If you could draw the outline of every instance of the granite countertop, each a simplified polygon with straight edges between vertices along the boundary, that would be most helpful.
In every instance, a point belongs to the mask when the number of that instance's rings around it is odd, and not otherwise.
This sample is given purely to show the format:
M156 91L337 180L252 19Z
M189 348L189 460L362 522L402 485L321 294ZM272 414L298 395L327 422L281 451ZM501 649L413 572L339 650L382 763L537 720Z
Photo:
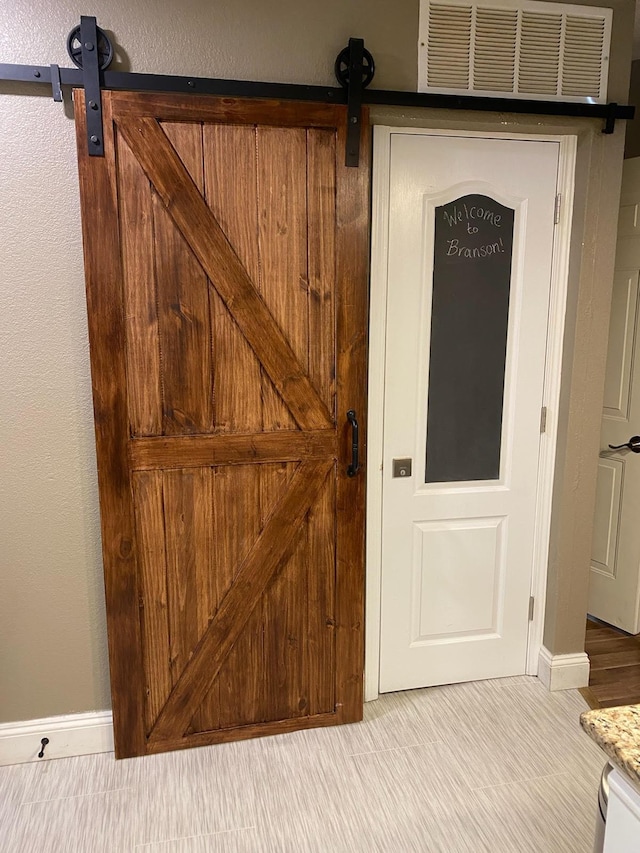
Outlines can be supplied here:
M583 729L604 751L609 757L614 765L627 774L636 785L640 785L640 704L629 705L588 711L581 714L580 721Z

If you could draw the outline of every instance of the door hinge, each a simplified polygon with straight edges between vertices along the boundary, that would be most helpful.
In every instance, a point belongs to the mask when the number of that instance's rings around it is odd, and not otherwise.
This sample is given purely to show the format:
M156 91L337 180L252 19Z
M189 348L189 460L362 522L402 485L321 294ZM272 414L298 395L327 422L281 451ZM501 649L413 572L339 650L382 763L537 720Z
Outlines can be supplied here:
M554 224L558 224L560 220L561 202L562 195L558 193L555 198L554 215Z
M529 608L528 617L529 621L533 621L534 610L535 598L532 596L530 596L529 603Z
M547 407L543 406L541 409L540 426L540 433L542 434L546 432L547 418Z

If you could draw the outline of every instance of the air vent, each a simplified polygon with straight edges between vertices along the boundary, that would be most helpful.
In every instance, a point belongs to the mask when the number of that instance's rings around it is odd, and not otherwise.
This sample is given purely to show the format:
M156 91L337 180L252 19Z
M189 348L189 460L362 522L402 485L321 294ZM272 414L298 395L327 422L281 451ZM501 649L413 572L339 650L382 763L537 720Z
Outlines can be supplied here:
M612 9L542 2L536 0L471 2L447 0L444 2L423 2L420 11L419 91L494 96L595 103L605 103L612 15Z

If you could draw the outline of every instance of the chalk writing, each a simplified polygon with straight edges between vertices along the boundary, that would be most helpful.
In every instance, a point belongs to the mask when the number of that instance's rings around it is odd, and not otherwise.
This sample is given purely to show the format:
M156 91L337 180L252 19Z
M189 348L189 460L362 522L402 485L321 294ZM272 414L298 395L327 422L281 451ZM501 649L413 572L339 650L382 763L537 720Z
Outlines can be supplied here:
M488 222L495 227L501 227L502 215L489 208L474 205L468 206L463 202L461 209L454 203L452 210L447 210L446 207L441 208L446 222L452 227L458 223L464 220L470 223L475 220L479 221Z
M500 475L502 419L515 211L485 195L469 194L435 209L434 257L427 422L425 483L496 480Z
M502 238L493 243L476 247L460 246L457 237L447 241L449 247L447 252L447 256L456 255L467 258L483 258L498 253L504 253L504 244Z

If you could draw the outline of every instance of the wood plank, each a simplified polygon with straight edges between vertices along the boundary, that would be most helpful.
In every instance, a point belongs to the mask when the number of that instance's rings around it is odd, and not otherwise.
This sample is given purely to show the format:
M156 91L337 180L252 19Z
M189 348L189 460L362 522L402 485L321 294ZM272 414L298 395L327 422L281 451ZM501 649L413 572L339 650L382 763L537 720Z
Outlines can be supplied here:
M222 601L231 587L239 570L260 533L260 482L262 466L248 465L234 468L216 468L214 480L214 526L216 531L218 600ZM264 677L263 652L263 621L262 608L259 602L221 668L214 686L218 693L220 727L230 727L258 722Z
M618 700L622 705L629 695L637 695L640 691L640 665L636 664L613 669L597 670L590 675L589 687L600 701Z
M640 640L632 636L622 636L614 634L610 637L592 641L587 637L585 648L590 657L605 654L609 654L631 648L640 648Z
M234 250L253 281L259 280L255 130L254 126L231 126L206 123L203 129L206 201ZM214 375L216 431L223 433L260 433L262 426L261 368L259 362L216 291L211 289L212 327L214 331ZM226 465L215 468L214 475L214 519L218 601L224 598L241 564L261 530L260 507L260 482L262 466L241 465L231 468ZM202 726L212 718L206 707L217 702L218 722L224 728L258 721L264 668L263 656L262 607L258 605L221 668L219 675L204 700L200 717ZM241 186L242 203L238 204L238 191Z
M192 707L200 705L233 646L260 600L265 589L278 570L286 561L294 549L299 527L309 509L317 500L331 465L320 461L301 463L293 476L291 485L269 519L259 538L254 544L238 573L231 588L219 606L218 610L160 714L149 742L179 738L184 734L193 713Z
M119 214L121 222L122 256L124 279L124 300L128 331L126 337L129 420L133 435L158 435L162 433L162 396L154 246L152 193L149 181L125 141L118 137L117 144Z
M607 641L618 638L626 638L630 635L627 635L623 632L615 629L599 626L598 628L590 630L586 638L590 645L598 642Z
M122 118L119 127L175 222L189 243L204 269L300 427L304 429L326 428L331 425L330 415L281 330L255 288L241 263L157 122L151 118Z
M212 567L212 471L207 468L164 471L163 476L168 595L171 673L173 685L177 684L203 634L217 605L217 595Z
M363 719L364 625L364 544L366 465L366 389L368 294L369 194L369 164L371 141L367 110L363 109L359 169L345 167L346 123L342 124L337 135L336 149L337 281L341 283L337 293L337 393L336 400L339 441L337 508L336 647L336 703L341 706L345 722ZM345 473L351 457L351 431L345 415L348 409L355 409L359 420L361 469L357 476L350 478Z
M142 606L141 614L146 693L145 714L145 729L150 732L173 687L171 676L167 592L167 571L165 545L163 487L162 472L138 472L133 477L140 591Z
M263 600L264 628L264 684L262 718L266 721L299 717L308 714L308 673L306 669L307 608L308 556L307 520L304 516L299 522L295 548L265 592ZM281 483L286 484L293 475L295 465L272 466L271 477L268 470L263 474L262 483L263 512L268 511L267 498L277 494Z
M181 738L152 740L149 744L149 753L156 753L173 750L206 746L215 744L232 742L240 739L266 737L301 730L335 725L343 722L339 708L336 712L249 725L238 728L227 728L199 733L190 733Z
M158 195L154 191L153 200L159 326L162 358L163 408L163 434L207 433L213 431L213 404L209 291L207 278L184 238L177 228ZM166 123L162 128L198 190L202 193L204 184L202 141L202 130L200 124Z
M145 750L144 712L144 671L141 646L133 505L127 454L129 427L125 355L126 339L124 324L123 283L119 232L114 143L110 93L103 93L104 157L89 157L87 150L84 90L74 90L88 320L91 345L90 351L101 513L101 524L112 700L114 707L114 739L116 756L120 758L143 754Z
M635 693L629 693L625 694L624 698L619 697L611 699L604 699L598 703L597 707L604 708L624 706L631 704L640 704L640 691L636 691Z
M309 704L308 713L312 715L333 711L335 707L335 634L336 516L335 512L336 470L335 465L316 504L311 509L308 516L308 587L307 591L308 623L306 645L309 692Z
M591 668L591 672L604 669L614 669L619 667L640 664L640 643L634 647L627 648L614 652L590 655Z
M309 315L309 375L331 413L335 418L335 311L334 296L336 284L335 221L336 190L335 179L335 130L307 130L308 273L309 293L308 305Z
M590 660L590 673L589 686L583 693L591 707L609 707L621 704L632 704L640 702L640 684L637 677L640 672L640 635L635 636L629 635L613 627L588 619L585 641L585 648Z
M308 286L307 261L306 152L306 133L304 129L262 127L257 128L256 145L258 200L258 238L261 268L260 288L262 296L279 325L284 331L301 365L308 371ZM304 519L295 550L277 578L266 591L263 602L265 691L262 718L268 720L302 716L308 713L308 686L306 682L304 642L307 631L307 525ZM263 383L263 430L289 430L296 425L266 376ZM262 476L262 507L263 515L280 489L283 478L288 479L292 469L265 469Z
M131 467L136 470L163 468L180 468L225 465L244 465L250 462L259 463L297 461L305 459L325 458L336 455L336 430L321 430L305 432L294 430L266 433L163 437L137 439L130 441L128 449Z
M308 372L308 340L307 210L306 205L306 132L302 129L258 127L256 141L258 204L258 240L260 255L260 289L262 297L279 326L284 332L302 368ZM295 422L270 382L263 384L263 430L291 429L295 427Z
M255 127L250 127L206 124L203 129L205 180L207 204L252 281L259 282L260 270L257 238L258 228ZM212 287L210 296L214 347L214 379L215 423L217 432L259 432L262 426L261 372L259 362L217 292ZM238 203L238 189L242 186L242 203ZM234 165L233 169L228 168L231 161Z
M309 130L307 135L308 274L309 280L309 374L330 412L335 416L335 309L336 267L335 244L336 235L335 130ZM335 618L336 527L335 522L336 472L335 468L327 480L322 494L308 516L308 624L306 650L309 687L309 715L333 711L335 704Z
M334 127L345 119L346 110L344 106L309 102L280 101L271 99L220 98L216 96L198 95L196 99L191 95L163 93L140 93L124 92L112 92L114 103L114 114L117 121L126 116L138 117L145 116L169 121L202 122L212 122L235 125L264 125L306 127Z

